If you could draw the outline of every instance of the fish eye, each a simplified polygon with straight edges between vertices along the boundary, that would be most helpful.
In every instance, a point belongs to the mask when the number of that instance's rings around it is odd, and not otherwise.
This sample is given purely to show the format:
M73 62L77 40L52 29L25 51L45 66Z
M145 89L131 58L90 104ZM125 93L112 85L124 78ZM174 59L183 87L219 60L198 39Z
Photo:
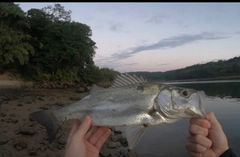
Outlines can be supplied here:
M184 97L188 97L189 96L189 92L185 90L182 90L181 93Z

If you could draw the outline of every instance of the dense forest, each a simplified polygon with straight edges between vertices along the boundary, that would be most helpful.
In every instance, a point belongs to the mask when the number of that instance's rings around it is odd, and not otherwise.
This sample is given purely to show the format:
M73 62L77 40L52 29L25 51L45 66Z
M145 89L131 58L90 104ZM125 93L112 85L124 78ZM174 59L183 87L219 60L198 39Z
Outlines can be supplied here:
M137 76L141 76L150 81L159 81L180 80L206 80L233 79L240 79L240 57L234 57L234 58L227 60L220 60L216 62L210 62L203 64L198 64L186 67L186 68L179 69L163 72L132 72L128 74L136 74Z
M92 33L91 29L88 25L77 22L71 21L71 11L67 11L60 4L56 4L53 6L47 6L41 9L31 9L25 12L16 4L12 2L0 3L0 73L4 73L6 71L16 74L16 73L26 80L66 82L89 82L94 83L107 81L111 81L117 76L118 72L108 68L100 68L95 65L93 59L97 48L95 42L91 39Z

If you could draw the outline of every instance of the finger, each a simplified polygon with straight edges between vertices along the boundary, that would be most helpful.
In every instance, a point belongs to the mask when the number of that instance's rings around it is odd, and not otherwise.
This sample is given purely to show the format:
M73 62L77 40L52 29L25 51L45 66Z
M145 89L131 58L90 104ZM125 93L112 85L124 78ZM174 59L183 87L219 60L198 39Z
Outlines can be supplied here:
M68 144L69 142L72 138L72 137L76 132L77 131L80 124L80 120L75 120L71 130L68 137L67 142Z
M88 140L91 144L95 145L96 143L104 133L106 128L108 127L101 127L99 128L98 128L96 132L92 134L92 135Z
M189 124L189 132L191 135L195 135L199 134L200 135L207 136L209 132L210 131L206 128L200 127L200 126L195 124L191 124L190 126Z
M209 129L211 126L210 122L208 120L204 119L193 118L191 119L190 120L190 124L195 124L200 126L201 127Z
M201 135L197 135L193 136L189 136L187 139L187 140L189 143L198 144L208 149L209 148L212 146L212 141L206 137Z
M89 130L85 136L85 139L88 140L91 135L96 132L98 128L96 126L92 126Z
M190 155L193 157L202 157L202 154L200 153L194 152L190 152Z
M206 117L209 122L210 122L211 126L211 128L218 129L222 129L221 125L220 124L216 118L213 112L208 112L210 113L207 113Z
M199 144L189 142L188 140L186 144L186 149L190 152L194 152L202 154L206 152L207 148Z
M103 129L105 130L103 134L98 140L95 145L95 147L99 150L100 150L102 146L108 138L110 136L111 132L112 131L108 128Z
M79 127L75 135L77 136L76 139L82 138L83 139L85 135L88 131L91 125L91 117L90 116L86 116Z

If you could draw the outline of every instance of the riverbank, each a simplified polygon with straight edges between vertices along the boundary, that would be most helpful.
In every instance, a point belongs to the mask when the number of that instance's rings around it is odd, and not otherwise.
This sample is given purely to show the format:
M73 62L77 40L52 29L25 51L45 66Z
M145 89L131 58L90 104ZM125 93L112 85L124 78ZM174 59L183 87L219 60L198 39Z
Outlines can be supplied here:
M80 92L76 89L16 89L15 90L9 89L5 90L1 89L0 94L0 156L8 157L13 156L35 156L48 157L52 156L61 157L63 156L66 142L69 133L73 123L73 119L64 123L56 137L56 138L50 145L47 140L47 136L45 128L34 121L30 121L28 115L33 112L40 110L55 108L60 108L75 102L79 100L88 95L88 92ZM113 129L112 133L107 142L105 143L100 152L100 157L115 156L126 153L126 156L135 157L138 155L134 152L128 152L127 143L126 139L122 135L120 131L115 131Z

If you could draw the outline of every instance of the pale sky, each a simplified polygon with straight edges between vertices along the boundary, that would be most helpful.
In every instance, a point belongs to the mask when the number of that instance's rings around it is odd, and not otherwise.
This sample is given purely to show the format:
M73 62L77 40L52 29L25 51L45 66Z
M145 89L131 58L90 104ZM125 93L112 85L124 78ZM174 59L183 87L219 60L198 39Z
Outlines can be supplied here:
M121 72L142 71L167 71L182 68L196 64L219 60L219 59L226 60L240 55L240 3L152 3L86 3L80 2L78 3L60 3L67 10L71 10L72 21L83 23L91 27L93 35L91 39L96 42L97 49L94 59L95 64L100 67L107 67ZM33 8L40 9L48 5L53 5L53 3L17 3L25 12Z

